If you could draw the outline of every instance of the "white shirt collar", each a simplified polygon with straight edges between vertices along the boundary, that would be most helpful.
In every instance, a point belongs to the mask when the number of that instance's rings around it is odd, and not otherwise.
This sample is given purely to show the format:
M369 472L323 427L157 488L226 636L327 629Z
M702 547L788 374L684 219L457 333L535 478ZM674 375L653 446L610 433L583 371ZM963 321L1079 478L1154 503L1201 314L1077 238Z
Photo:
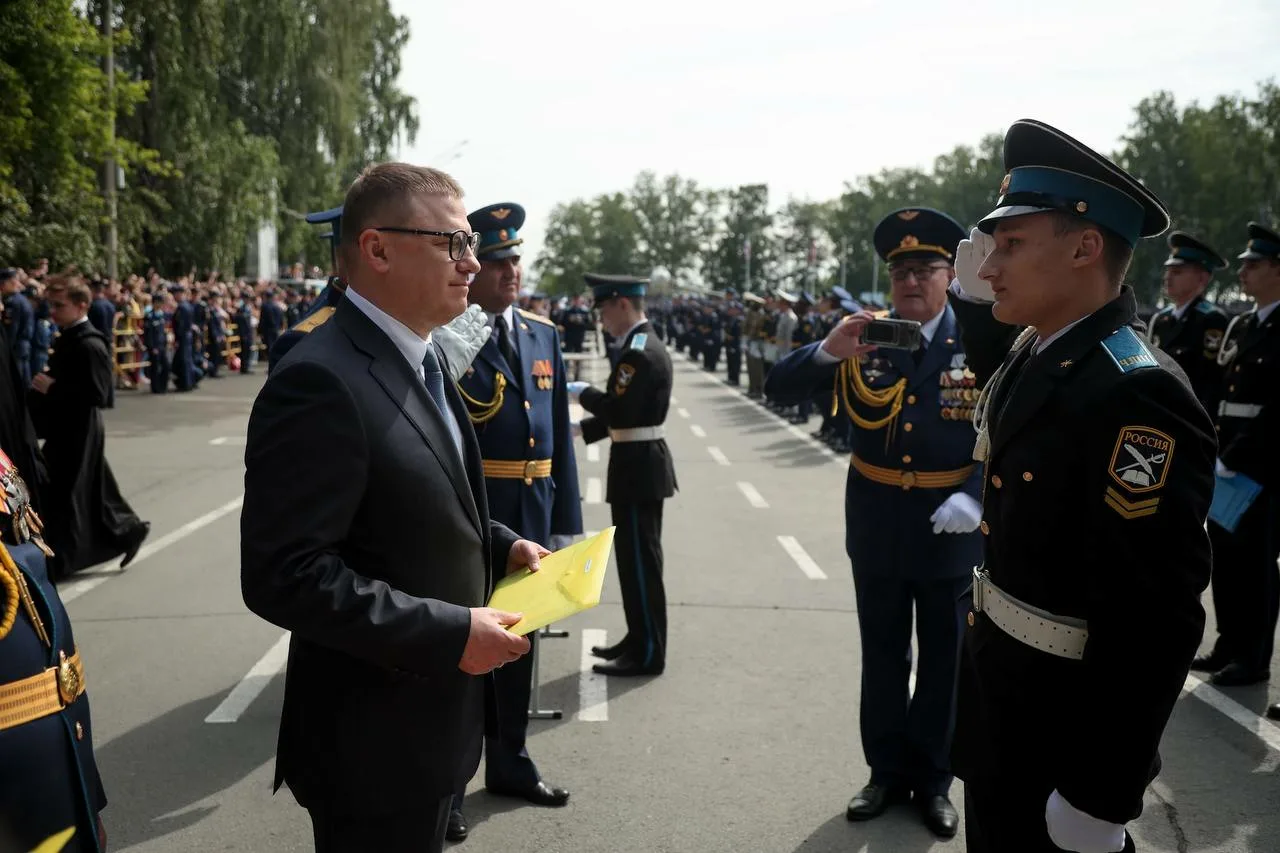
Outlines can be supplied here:
M1068 324L1050 336L1046 339L1038 338L1033 346L1032 355L1035 355L1041 352L1055 341L1060 338L1076 325L1091 315L1087 315Z
M515 326L515 311L514 302L505 308L502 312L496 313L492 313L486 312L490 325L494 327L496 335L496 318L501 316L506 323L509 332L513 330Z
M423 361L431 342L430 334L424 339L414 331L379 308L360 294L349 284L345 293L346 298L386 334L401 353L415 373L420 375L423 369Z
M1172 312L1175 319L1180 320L1194 301L1194 299L1179 307L1174 307L1173 312Z
M1257 320L1259 324L1265 322L1270 315L1280 304L1280 300L1276 300L1264 306L1259 306L1257 310Z
M628 331L618 340L625 342L635 330L645 323L648 322L647 317L642 319L629 328Z
M921 330L922 342L925 347L929 346L939 326L946 311L945 304L943 309L934 317L922 325Z

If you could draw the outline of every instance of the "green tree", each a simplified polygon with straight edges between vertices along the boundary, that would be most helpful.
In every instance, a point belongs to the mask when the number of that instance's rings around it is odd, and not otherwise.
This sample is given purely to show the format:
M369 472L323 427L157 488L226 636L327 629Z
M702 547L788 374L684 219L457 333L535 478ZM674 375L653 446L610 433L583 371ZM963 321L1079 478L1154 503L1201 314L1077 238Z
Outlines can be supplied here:
M723 194L724 208L720 233L714 240L711 251L705 256L704 276L709 286L720 291L730 287L740 292L746 285L748 264L747 247L749 243L752 290L761 290L759 284L775 262L771 238L774 218L769 209L769 193L767 184L743 185Z

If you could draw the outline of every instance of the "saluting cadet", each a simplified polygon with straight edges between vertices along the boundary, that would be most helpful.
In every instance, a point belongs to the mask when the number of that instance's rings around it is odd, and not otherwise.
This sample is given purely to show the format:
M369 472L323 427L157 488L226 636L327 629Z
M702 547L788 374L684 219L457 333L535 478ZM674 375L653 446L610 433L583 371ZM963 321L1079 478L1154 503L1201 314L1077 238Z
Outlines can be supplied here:
M666 444L663 424L668 413L673 379L672 363L665 346L655 336L643 310L648 280L644 278L587 274L584 279L592 286L595 305L599 308L602 323L620 342L618 357L603 390L575 382L571 389L579 394L582 407L592 415L579 425L585 443L611 438L606 493L616 531L614 549L628 634L612 647L593 647L592 653L608 662L593 665L594 671L612 676L659 675L665 667L667 633L661 533L664 500L673 496L677 487L671 452Z
M480 445L490 517L508 526L524 539L547 543L553 551L567 546L582 530L581 507L569 414L565 369L556 327L544 316L515 308L521 285L521 236L526 211L518 204L504 203L483 207L467 216L471 228L480 235L476 252L481 268L471 283L469 301L484 310L493 332L457 383ZM489 793L523 798L538 806L563 806L571 792L544 782L526 748L529 705L537 640L536 633L528 635L535 651L495 671L496 707L487 707L485 781ZM446 835L451 840L462 840L468 833L460 791L454 797Z
M979 403L975 457L986 465L982 531L986 539L984 567L975 571L972 614L960 667L953 768L964 781L968 850L1022 853L1063 849L1091 853L1134 849L1124 826L1142 813L1144 791L1161 767L1157 748L1204 628L1201 596L1210 575L1210 547L1204 526L1213 491L1214 437L1211 422L1173 359L1142 341L1132 288L1121 284L1137 240L1162 234L1170 220L1160 200L1128 173L1062 132L1037 121L1019 120L1010 127L1004 142L1005 177L996 207L959 247L952 293L968 357L979 377L992 377Z
M1218 356L1228 320L1226 314L1205 297L1214 272L1227 266L1227 262L1205 243L1184 232L1174 231L1169 235L1170 257L1165 261L1164 284L1172 304L1156 314L1150 324L1149 341L1168 353L1186 373L1199 400L1210 415L1215 414L1221 391L1222 368L1218 363Z
M1193 661L1192 669L1211 672L1210 682L1223 686L1248 685L1268 680L1280 600L1280 579L1277 568L1280 546L1280 450L1280 326L1275 313L1280 300L1280 233L1256 222L1248 224L1249 243L1240 256L1239 277L1245 293L1254 299L1254 309L1233 319L1226 333L1219 359L1226 373L1217 420L1219 450L1216 474L1227 479L1242 473L1263 487L1231 532L1211 519L1208 529L1213 548L1212 590L1218 636L1212 652Z
M971 569L981 558L982 539L975 533L980 517L981 472L972 460L973 434L968 419L976 400L973 375L968 372L947 295L955 248L965 230L946 213L912 206L890 214L874 229L874 246L891 271L895 317L922 323L922 342L916 350L868 348L859 338L872 316L860 311L838 326L822 341L805 346L778 361L766 380L766 394L784 404L808 401L817 390L834 388L853 425L853 453L846 488L846 548L852 564L862 652L861 736L872 778L849 802L846 817L853 822L878 817L892 804L913 798L927 828L945 839L957 834L958 816L947 795L953 781L949 768L954 686ZM909 690L913 612L919 651L915 692Z

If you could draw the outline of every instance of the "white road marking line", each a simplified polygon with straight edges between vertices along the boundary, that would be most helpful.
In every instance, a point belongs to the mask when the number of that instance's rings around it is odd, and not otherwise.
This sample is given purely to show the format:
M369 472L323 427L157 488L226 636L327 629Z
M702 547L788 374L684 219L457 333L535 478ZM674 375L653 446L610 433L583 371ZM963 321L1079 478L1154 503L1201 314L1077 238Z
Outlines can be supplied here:
M265 689L273 678L285 669L287 661L290 634L286 631L277 641L250 670L225 699L205 718L204 723L235 723L252 703Z
M722 466L730 466L730 461L718 447L710 446L707 449L712 458Z
M1267 745L1270 749L1280 752L1280 728L1232 699L1212 685L1189 673L1184 682L1183 691L1201 700L1253 734Z
M776 538L780 544L807 577L814 580L824 580L828 577L807 553L799 543L795 537L781 535Z
M114 568L119 562L114 560L88 568L85 572L94 575L58 587L59 596L64 604L74 600L112 578L119 576L160 551L238 509L243 505L244 498L242 494L233 500L187 523L141 548L128 570L122 571ZM113 568L108 572L100 571L109 566Z
M684 408L678 408L676 413L682 418L687 419L691 416L688 410Z
M587 482L585 501L588 504L600 504L602 501L602 492L603 492L601 479L597 477L588 477Z
M592 444L587 446L586 450L587 460L590 462L600 462L600 449L598 444Z
M591 722L603 722L608 720L608 700L607 677L594 672L592 666L596 661L591 652L592 646L603 646L607 644L607 631L599 629L582 629L581 634L582 640L579 683L580 705L577 715L578 721Z
M678 405L678 400L673 395L669 400L669 404L672 405Z
M704 429L698 425L694 424L696 425L691 425L691 431L695 437L702 438L706 438L706 433Z
M222 436L210 440L209 444L215 446L243 446L247 444L247 436Z
M749 483L739 481L736 485L744 495L749 503L755 508L764 509L769 508L769 504L758 491Z

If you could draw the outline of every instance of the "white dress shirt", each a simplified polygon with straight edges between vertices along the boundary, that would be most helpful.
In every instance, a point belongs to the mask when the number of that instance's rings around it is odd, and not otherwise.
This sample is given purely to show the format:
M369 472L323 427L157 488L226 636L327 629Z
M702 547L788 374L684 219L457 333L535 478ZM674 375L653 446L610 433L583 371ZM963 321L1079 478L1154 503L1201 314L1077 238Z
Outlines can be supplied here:
M1264 306L1260 306L1257 310L1257 320L1260 325L1265 322L1270 315L1276 308L1280 304L1280 300L1276 300Z
M361 295L349 284L345 292L348 300L364 314L388 336L402 354L418 377L425 380L423 361L431 342L430 332L425 339L401 322L385 312Z

